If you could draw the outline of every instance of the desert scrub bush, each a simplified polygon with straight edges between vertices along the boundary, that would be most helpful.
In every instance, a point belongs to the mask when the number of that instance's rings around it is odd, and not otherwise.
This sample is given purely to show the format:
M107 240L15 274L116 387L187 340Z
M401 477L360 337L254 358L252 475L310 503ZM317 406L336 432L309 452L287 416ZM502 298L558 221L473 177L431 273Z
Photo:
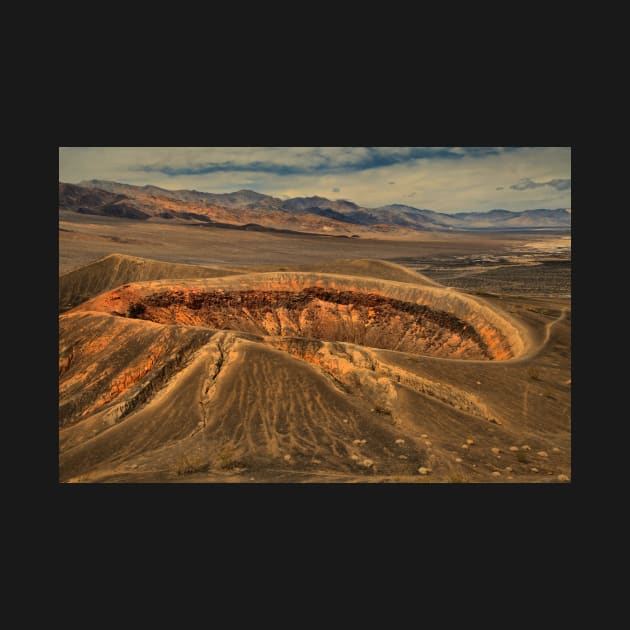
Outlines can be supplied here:
M391 415L392 411L383 406L377 403L373 403L372 409L377 413L384 415Z
M178 459L176 466L176 472L178 476L196 473L196 472L208 471L208 463L198 458L184 454Z
M545 397L550 399L555 400L557 399L554 392L550 388L546 388L544 391L544 393Z
M132 303L128 308L127 313L127 317L132 318L143 318L145 314L146 310L146 306L141 303Z
M448 482L451 483L469 483L470 479L466 476L460 473L451 473L448 478Z
M532 366L528 368L527 372L530 378L534 380L540 380L540 371L537 367Z
M220 449L216 457L215 462L218 468L223 469L228 469L233 467L237 464L236 457L236 453L233 447L226 445Z

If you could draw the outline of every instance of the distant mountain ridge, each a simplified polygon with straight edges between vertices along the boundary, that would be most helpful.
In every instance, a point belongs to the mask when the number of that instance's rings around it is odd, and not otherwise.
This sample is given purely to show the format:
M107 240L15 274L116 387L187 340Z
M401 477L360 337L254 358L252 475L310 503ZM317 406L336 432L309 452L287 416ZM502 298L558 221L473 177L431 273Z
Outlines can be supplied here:
M361 233L498 229L571 228L571 212L566 209L535 209L515 212L497 208L486 212L460 212L448 214L401 204L393 204L372 208L362 207L349 200L341 199L333 200L318 196L282 199L245 189L229 193L210 193L191 190L167 190L152 185L138 186L102 180L88 180L75 184L59 183L59 208L86 214L96 214L141 220L201 221L208 224L220 222L236 225L252 224L276 229L305 230L326 233L357 234Z

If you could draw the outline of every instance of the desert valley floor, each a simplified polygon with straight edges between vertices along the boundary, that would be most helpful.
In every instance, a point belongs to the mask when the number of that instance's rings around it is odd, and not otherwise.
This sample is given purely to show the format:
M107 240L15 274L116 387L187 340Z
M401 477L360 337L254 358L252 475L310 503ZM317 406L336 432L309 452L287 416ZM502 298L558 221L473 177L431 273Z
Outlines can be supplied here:
M569 481L571 474L571 259L569 235L539 232L428 234L402 240L277 234L164 224L59 212L59 479L63 482L241 482L248 483L299 482L509 483Z

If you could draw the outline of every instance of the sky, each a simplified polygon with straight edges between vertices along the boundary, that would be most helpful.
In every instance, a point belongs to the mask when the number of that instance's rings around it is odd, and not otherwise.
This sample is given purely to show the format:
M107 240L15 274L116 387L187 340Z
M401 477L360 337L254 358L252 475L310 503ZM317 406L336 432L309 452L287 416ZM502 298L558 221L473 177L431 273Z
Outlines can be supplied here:
M538 208L571 208L571 151L570 147L59 147L59 181L74 184L91 178L137 185L153 185L172 190L183 189L220 193L248 189L282 198L313 196L349 200L366 207L400 204L442 212L485 211L498 208L516 211Z

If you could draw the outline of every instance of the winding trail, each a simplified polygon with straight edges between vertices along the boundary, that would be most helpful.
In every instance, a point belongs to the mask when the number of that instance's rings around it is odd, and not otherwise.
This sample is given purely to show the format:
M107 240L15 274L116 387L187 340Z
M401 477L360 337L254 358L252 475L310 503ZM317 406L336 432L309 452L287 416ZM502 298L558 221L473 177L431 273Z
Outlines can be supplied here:
M568 307L561 307L561 314L555 319L545 324L545 336L541 346L541 348L545 346L548 342L550 338L552 329L554 325L555 325L561 321L566 317L566 313L570 310Z

